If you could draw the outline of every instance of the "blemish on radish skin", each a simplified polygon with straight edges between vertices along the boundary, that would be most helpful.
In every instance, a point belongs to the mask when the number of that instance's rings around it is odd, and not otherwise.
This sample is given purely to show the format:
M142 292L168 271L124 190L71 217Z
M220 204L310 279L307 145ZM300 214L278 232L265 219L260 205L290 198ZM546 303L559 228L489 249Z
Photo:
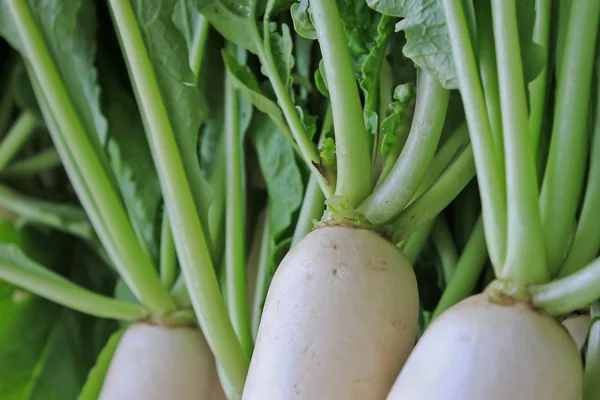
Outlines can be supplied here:
M391 321L391 323L396 330L400 330L405 328L405 324L400 320L393 320L395 321Z
M332 275L335 276L337 275L337 269L333 269L332 271Z

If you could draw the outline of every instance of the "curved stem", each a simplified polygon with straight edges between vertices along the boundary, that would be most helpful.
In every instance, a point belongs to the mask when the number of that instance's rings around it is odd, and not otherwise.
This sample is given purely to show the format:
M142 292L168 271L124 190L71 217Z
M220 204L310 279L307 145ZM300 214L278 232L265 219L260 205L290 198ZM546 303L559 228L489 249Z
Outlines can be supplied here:
M533 305L553 315L564 315L587 306L600 297L600 258L598 258L583 268L571 275L545 284L529 286L529 291L532 297L532 301Z
M224 261L226 281L227 306L234 330L247 356L251 356L253 347L248 302L246 279L245 206L244 201L246 197L243 175L243 166L242 141L239 123L238 93L231 80L231 76L227 74L225 78L225 126L224 131L226 159L226 207L227 211L225 215L225 257Z
M0 143L0 170L3 170L6 166L17 154L21 150L23 146L35 131L38 123L36 116L32 113L28 111L24 111L19 116L10 129L7 134Z
M475 175L475 167L473 159L473 151L470 144L454 162L425 193L406 208L394 222L389 225L389 229L392 233L392 241L397 243L407 237L422 225L436 216L459 194Z
M496 62L496 52L494 46L494 35L491 9L491 5L489 1L485 1L477 4L477 14L478 45L479 67L484 94L486 107L497 155L498 166L498 170L504 180L504 140L502 134L502 120L498 80L498 72Z
M400 156L387 176L382 182L360 205L357 210L361 213L370 221L375 224L385 223L397 216L407 205L417 191L436 151L444 123L449 99L449 91L443 88L436 78L422 71L419 86L415 111L409 136Z
M257 271L255 289L252 304L252 320L251 322L253 339L255 339L259 328L264 303L270 280L269 265L272 247L271 244L270 219L269 208L267 206L263 223L262 228ZM317 186L317 191L322 194Z
M59 275L49 270L27 269L0 261L0 279L25 289L40 296L69 308L91 315L102 318L110 318L126 320L137 320L146 318L150 313L142 306L135 303L118 300L97 294L71 282Z
M371 192L373 184L372 180L369 138L365 128L357 83L353 71L349 52L340 15L335 0L319 0L310 2L312 15L323 59L330 98L334 123L337 166L337 180L335 194L345 197L351 205L356 206Z
M466 122L461 122L455 129L441 147L436 153L429 167L421 180L421 183L410 204L420 197L424 192L430 188L456 157L465 147L469 141L469 137L468 128Z
M209 31L210 25L209 21L201 14L197 16L200 20L200 21L195 32L189 55L190 63L190 67L195 77L198 77L205 52L205 49Z
M404 242L401 249L404 254L410 262L410 263L414 265L426 244L428 239L435 224L435 218L424 224L417 230L410 235Z
M312 231L314 225L313 221L318 220L322 217L324 209L324 203L325 199L321 191L315 178L311 175L308 182L300 211L292 239L291 248L308 234Z
M161 226L160 252L159 269L161 281L165 288L170 289L175 281L176 274L177 260L171 227L167 211L163 210Z
M279 105L281 108L299 151L306 164L318 181L321 188L327 199L334 194L335 186L325 180L318 168L320 161L318 153L314 145L310 139L296 110L290 96L282 82L278 72L277 67L269 49L264 48L258 29L254 29L251 33L255 39L257 50L257 55L262 65L266 71Z
M56 127L50 129L55 143L63 159L63 163L68 163L69 176L75 187L79 198L87 212L102 242L120 274L139 300L152 312L160 313L172 311L175 305L161 284L150 256L144 249L138 240L119 196L77 113L69 96L27 2L10 0L8 4L19 33L35 81L34 86L38 88L36 94L40 103L44 103L45 114L48 125Z
M442 0L445 15L453 54L455 54L454 61L468 124L475 162L479 178L478 182L482 204L482 211L486 233L486 238L492 262L497 270L501 269L505 258L507 237L506 202L505 184L495 148L493 137L471 43L469 37L469 33L461 1L447 0Z
M493 0L492 11L499 82L506 169L506 189L508 222L507 227L508 236L505 260L502 273L499 277L511 281L524 284L545 282L550 278L544 260L545 256L535 162L535 153L532 148L528 122L527 103L517 24L516 0Z
M587 344L587 348L585 358L585 367L583 379L583 400L596 400L600 395L600 370L600 324L598 320L600 316L600 302L596 301L591 308L591 316L592 320L588 335Z
M529 117L529 128L532 139L532 147L535 152L538 150L540 137L544 120L544 116L546 105L546 101L548 81L548 68L551 16L552 0L536 0L536 16L533 31L533 42L540 46L542 50L541 55L545 61L539 75L532 81L528 84L530 112Z
M433 313L432 319L434 319L450 307L467 297L472 293L484 267L488 256L486 245L482 219L480 216L459 259L452 277L449 281Z
M550 274L554 275L561 266L571 237L584 180L587 157L588 136L587 132L592 72L600 12L600 2L593 0L573 1L562 63L562 70L558 78L551 144L542 187L541 199L542 221L545 233L547 261Z
M433 228L432 235L433 242L441 261L444 281L446 285L447 285L455 271L458 258L458 250L455 244L447 221L443 214L441 214L436 218L436 222Z
M9 178L15 178L31 176L61 165L60 157L55 148L49 148L28 158L14 162L5 167L0 173L1 176Z
M206 237L200 219L169 118L159 90L157 79L145 47L131 4L127 1L111 0L110 5L125 57L129 65L131 80L138 94L139 106L146 122L146 133L158 173L164 199L171 223L177 253L191 300L201 328L218 363L237 392L241 396L247 372L249 361L238 340L227 313L227 309L220 291Z
M594 124L591 142L590 161L588 168L588 175L584 198L582 204L577 226L568 253L559 273L560 277L567 276L576 271L590 262L598 255L600 248L600 225L598 222L600 219L600 63L596 67L597 72L596 83Z

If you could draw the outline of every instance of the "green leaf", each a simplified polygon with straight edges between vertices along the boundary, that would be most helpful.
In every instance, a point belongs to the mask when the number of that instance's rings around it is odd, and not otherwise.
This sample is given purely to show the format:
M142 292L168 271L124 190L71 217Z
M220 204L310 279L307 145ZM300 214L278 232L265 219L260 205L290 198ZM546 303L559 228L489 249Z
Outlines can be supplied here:
M110 67L103 61L100 76L103 88L102 103L103 109L109 122L107 139L104 145L112 169L124 201L129 218L140 241L144 243L154 258L158 257L158 247L157 217L162 197L158 178L145 136L144 129L135 101L125 89L121 87Z
M105 377L117 347L121 338L125 332L125 329L120 329L112 334L100 354L94 366L89 373L86 381L81 392L77 398L79 400L94 400L98 399L104 382Z
M276 24L271 24L269 38L264 41L270 45L270 51L278 74L284 86L290 95L293 95L292 90L292 85L293 81L291 73L294 66L293 45L289 27L285 24L281 24L281 33L278 32ZM268 74L263 66L260 71L268 78Z
M270 231L275 241L279 241L281 237L292 224L294 214L299 208L302 202L304 186L302 180L301 172L297 164L293 147L285 137L278 130L276 125L264 114L256 114L249 129L249 133L257 153L260 167L266 183L269 196L269 211Z
M394 92L394 98L396 101L390 104L387 111L386 116L381 125L381 133L383 137L381 150L381 154L392 157L395 160L399 155L408 136L412 119L416 98L416 88L412 83L397 86Z
M325 72L324 63L322 59L321 59L319 63L319 67L315 72L314 77L317 88L322 95L326 97L329 97L329 93L327 83Z
M320 161L320 168L323 173L328 181L333 182L337 179L337 170L336 147L335 142L333 136L328 136L323 142L319 155Z
M240 46L253 53L257 53L256 41L254 35L250 33L256 29L256 22L254 17L254 13L256 0L225 1L223 0L196 0L196 5L198 9L210 22L212 26L216 29L228 40Z
M287 130L287 123L279 106L262 91L256 78L249 68L238 63L236 59L227 52L223 51L223 59L228 71L231 75L237 88L246 96L247 96L257 109L269 116L276 126L283 130Z
M307 39L313 40L317 40L317 33L314 27L311 14L308 0L302 0L291 5L291 13L293 21L295 31L301 36Z
M377 26L377 35L375 39L375 44L369 52L360 68L361 77L360 80L360 86L364 95L364 107L363 111L367 132L373 135L377 133L379 116L378 115L379 79L380 73L388 45L393 32L394 24L394 20L388 16L382 16Z
M59 0L30 0L29 4L33 13L44 36L46 43L62 77L70 98L78 100L74 103L77 113L96 148L100 148L99 143L105 140L107 129L107 123L100 109L100 89L97 82L97 71L94 64L94 60L96 56L96 43L95 39L96 23L95 2L88 0L75 0L66 2ZM18 34L11 18L7 2L3 1L0 5L0 34L6 38L16 49L21 50Z
M378 24L381 18L380 14L370 9L364 0L338 0L338 6L340 14L344 27L344 31L353 66L354 73L357 79L361 79L361 69L370 51L375 44L378 33Z
M177 0L135 0L131 2L151 61L154 67L161 94L171 122L182 159L184 167L205 232L208 232L207 221L208 210L212 199L212 190L201 172L199 158L199 127L206 114L206 106L202 100L200 91L196 84L196 78L187 63L180 60L189 60L186 42L183 36L172 20L173 13Z
M422 69L437 78L445 89L456 89L458 85L444 13L440 1L416 0L366 0L370 7L383 14L403 18L396 26L397 31L404 30L407 42L403 50L404 54L411 59Z

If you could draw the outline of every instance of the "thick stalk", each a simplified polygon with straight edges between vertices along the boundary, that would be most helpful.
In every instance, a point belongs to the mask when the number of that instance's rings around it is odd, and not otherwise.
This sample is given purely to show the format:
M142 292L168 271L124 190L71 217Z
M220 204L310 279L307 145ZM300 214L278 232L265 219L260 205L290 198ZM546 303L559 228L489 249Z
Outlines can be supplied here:
M207 19L203 16L199 14L200 21L194 34L194 38L191 47L189 56L190 62L190 67L195 76L198 77L205 52L205 49L209 31L210 25Z
M101 318L109 318L135 321L146 318L149 314L143 306L135 303L123 301L100 295L77 285L57 274L44 268L24 268L3 262L0 266L0 279L25 289L42 297L69 308Z
M587 340L587 348L585 358L585 367L583 381L583 400L596 400L600 395L600 370L600 324L598 319L600 316L600 302L596 301L591 308L591 316L592 320Z
M573 0L557 0L558 6L558 32L556 41L555 58L555 68L557 77L561 76L564 55L567 35L569 28L569 24Z
M590 262L598 255L600 248L600 206L600 63L596 67L597 72L596 82L595 105L595 111L591 143L590 160L584 198L579 216L576 230L571 242L570 247L565 260L560 270L559 275L561 277L567 276L576 271Z
M507 237L506 202L505 182L502 178L502 172L496 152L492 133L477 67L471 44L467 25L461 1L442 0L445 15L453 54L455 54L454 61L470 134L474 158L479 178L478 182L482 204L482 211L487 242L492 262L497 271L500 272L505 259Z
M0 143L0 170L3 170L7 165L17 154L21 150L23 146L35 131L38 123L36 116L32 113L28 111L24 111L19 116L7 134Z
M27 2L12 0L8 2L11 13L16 25L35 79L35 84L39 89L37 93L41 95L40 102L45 104L48 125L56 125L57 129L51 129L56 146L63 149L63 161L71 164L67 169L78 194L102 242L119 272L138 299L152 312L161 313L173 311L174 303L162 286L154 268L150 255L143 249L135 234L120 198L110 178L92 144L81 121L78 116L33 16Z
M371 192L373 184L372 180L369 141L362 116L362 108L357 85L353 70L342 23L335 0L310 1L313 20L322 54L330 97L335 133L337 168L337 181L335 193L347 199L351 205L356 206Z
M47 170L61 165L61 161L58 153L53 147L48 149L44 150L39 153L32 156L12 163L4 168L0 173L0 175L9 178L14 178L31 176Z
M443 88L436 78L422 71L420 79L415 111L408 139L399 158L390 172L380 185L360 204L358 211L374 224L383 224L397 216L409 203L418 189L436 151L444 123L449 99L449 91ZM338 129L336 125L336 136Z
M472 293L484 267L488 256L482 220L480 216L459 259L452 277L448 283L433 314L433 319L452 306L467 297Z
M488 116L496 150L499 171L504 179L504 141L502 133L502 120L498 79L498 72L496 62L496 52L494 46L494 37L491 6L490 1L484 1L477 4L477 14L479 23L477 24L478 36L478 45L479 67L487 111Z
M539 285L533 285L528 288L532 298L533 305L553 315L564 315L586 307L594 301L600 298L600 257L575 273L563 278L547 283Z
M159 90L157 79L144 44L131 4L127 1L111 0L110 5L125 57L129 66L130 75L145 122L147 136L159 177L164 199L171 223L176 249L194 310L198 318L199 324L216 359L237 394L241 397L249 362L238 340L227 314L227 309L219 288L208 245L187 178L171 124Z
M394 222L390 224L393 242L398 242L406 238L413 232L425 223L433 218L438 214L459 194L475 175L475 167L473 157L473 149L469 144L462 153L423 195L416 200L407 207Z
M533 42L540 46L542 50L541 54L544 58L545 62L538 76L528 84L529 96L529 106L530 110L529 119L529 128L532 139L532 147L535 152L538 150L540 137L544 120L548 82L548 66L550 34L552 0L536 0L536 16L533 31Z
M436 153L429 167L421 180L421 183L411 202L412 203L434 184L434 183L452 162L459 152L461 150L465 148L469 141L469 134L466 122L461 122L446 140L441 147Z
M458 251L453 239L447 220L441 213L436 219L436 222L433 228L432 237L433 242L441 261L444 281L446 285L447 285L455 271L457 265L458 255Z
M410 262L414 265L425 246L433 228L435 224L435 218L422 225L419 229L414 232L406 239L402 245L401 249L404 254Z
M176 275L177 259L170 222L167 211L163 210L161 226L160 251L159 269L161 281L164 287L168 290L171 288L175 280Z
M501 278L523 284L546 282L549 278L544 259L545 253L540 213L535 162L535 153L532 148L528 122L527 103L517 25L516 0L493 0L492 11L496 49L505 154L507 211L508 221L507 227L508 236L505 261Z
M225 80L225 126L224 130L226 159L226 207L227 211L225 215L225 257L224 261L226 281L227 306L229 311L229 315L238 338L247 356L251 357L253 346L253 340L251 330L246 279L245 207L244 203L246 196L243 175L243 166L242 141L239 123L238 93L233 84L231 76L227 74Z
M557 272L563 261L568 248L582 191L588 153L588 116L590 97L592 72L600 12L600 2L593 0L581 0L573 2L570 15L569 30L567 34L561 72L558 77L551 144L544 177L540 202L542 213L542 221L545 234L547 261L551 277Z

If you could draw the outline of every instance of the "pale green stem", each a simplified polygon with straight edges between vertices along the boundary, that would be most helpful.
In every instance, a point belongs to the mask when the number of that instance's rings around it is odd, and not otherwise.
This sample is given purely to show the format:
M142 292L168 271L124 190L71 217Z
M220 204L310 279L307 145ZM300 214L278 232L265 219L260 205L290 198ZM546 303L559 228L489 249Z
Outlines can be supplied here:
M470 39L467 24L461 2L453 0L442 0L445 15L452 49L457 76L467 119L478 177L486 237L491 260L497 272L501 271L505 259L507 237L506 192L499 161L497 155L479 75Z
M136 91L140 109L144 117L147 136L159 177L166 207L171 222L174 239L184 277L199 324L218 363L235 389L237 395L241 396L249 364L249 360L237 338L227 313L227 309L219 287L207 241L196 207L192 193L167 112L160 93L156 76L144 44L130 1L111 0L110 5L125 57L129 66L131 80Z
M505 157L508 228L508 236L506 254L502 274L497 277L520 284L541 283L547 281L549 277L545 262L545 253L539 203L539 198L535 162L535 153L531 144L527 112L528 108L518 34L516 6L516 0L492 0L492 11L497 60Z
M27 2L15 0L8 0L9 8L16 25L35 79L34 86L39 86L38 98L47 108L47 122L59 129L51 129L56 146L63 149L63 162L67 161L71 164L68 168L71 178L79 189L78 194L101 240L119 272L137 297L150 311L160 313L168 312L174 310L174 303L162 286L154 268L151 258L138 241L121 200L108 175L78 116L33 16Z
M174 282L176 277L177 257L170 223L167 211L164 209L162 218L161 227L160 252L159 269L161 281L163 285L167 290L171 288Z
M55 168L61 165L60 157L57 151L53 147L48 149L44 150L39 153L27 158L11 163L0 172L1 177L15 178L31 176L50 169Z
M149 314L143 306L135 303L127 302L100 295L77 285L57 274L47 269L28 269L2 262L0 266L0 279L64 306L96 317L129 320L138 320L146 318Z
M7 165L17 154L21 150L23 146L35 131L38 124L37 117L32 113L28 111L24 111L19 116L7 134L0 143L0 170L4 170Z
M351 205L356 206L371 192L373 184L372 180L369 142L362 115L362 110L357 83L353 72L350 55L347 44L342 23L335 0L310 1L312 15L323 59L330 97L335 133L337 168L337 181L335 193L347 199Z

